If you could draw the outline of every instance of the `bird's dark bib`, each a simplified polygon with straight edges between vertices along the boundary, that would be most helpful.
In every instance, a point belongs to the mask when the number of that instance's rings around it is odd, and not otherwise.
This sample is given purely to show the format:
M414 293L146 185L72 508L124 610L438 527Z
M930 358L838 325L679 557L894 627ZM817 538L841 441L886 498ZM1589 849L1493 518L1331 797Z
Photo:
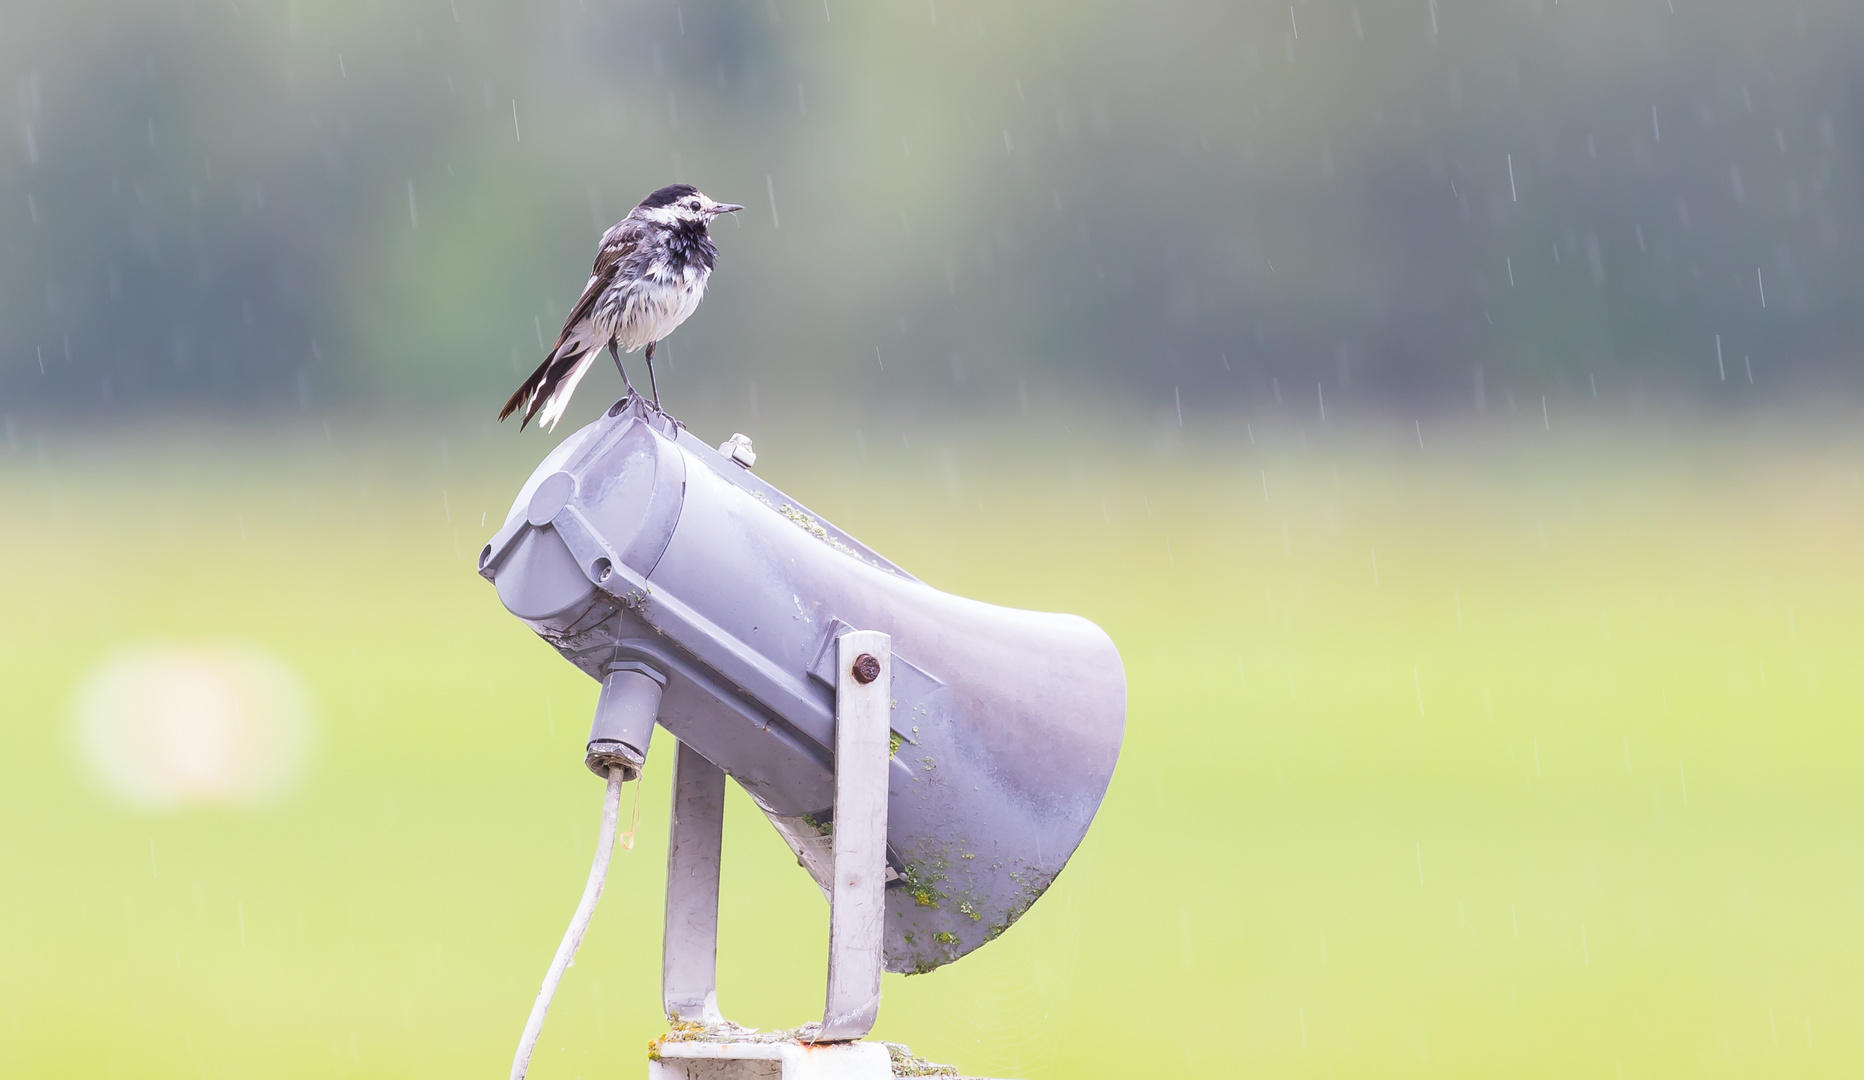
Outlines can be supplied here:
M696 264L701 270L709 273L714 268L717 252L704 222L680 223L666 231L665 242L668 261L677 267Z

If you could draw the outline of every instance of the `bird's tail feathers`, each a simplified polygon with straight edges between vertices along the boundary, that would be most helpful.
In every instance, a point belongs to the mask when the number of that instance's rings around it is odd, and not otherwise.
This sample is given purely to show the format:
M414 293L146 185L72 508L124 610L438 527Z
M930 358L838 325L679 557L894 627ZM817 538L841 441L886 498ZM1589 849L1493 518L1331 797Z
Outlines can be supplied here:
M540 424L551 430L560 419L577 384L586 372L599 348L578 348L566 342L552 352L510 397L497 416L500 421L521 410L521 429L542 413Z
M599 355L600 350L592 348L577 356L543 398L541 408L533 407L541 425L545 430L553 430L563 415L578 384Z

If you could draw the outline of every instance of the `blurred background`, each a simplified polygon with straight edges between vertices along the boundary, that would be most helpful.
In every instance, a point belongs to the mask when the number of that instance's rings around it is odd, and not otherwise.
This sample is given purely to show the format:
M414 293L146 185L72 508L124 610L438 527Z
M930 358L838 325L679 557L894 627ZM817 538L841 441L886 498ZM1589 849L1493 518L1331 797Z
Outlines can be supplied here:
M13 139L0 153L0 547L12 568L0 641L0 1073L171 1077L498 1075L586 873L601 791L579 762L595 688L504 612L469 563L540 456L620 393L598 366L557 433L519 432L491 416L538 359L584 283L598 234L655 186L682 180L749 209L714 230L722 254L707 302L660 350L663 398L703 438L754 435L762 474L936 586L999 603L1083 613L1109 630L1128 664L1129 739L1100 820L1049 896L989 950L927 977L888 978L880 1034L975 1073L1006 1076L1853 1075L1864 1056L1864 810L1855 794L1864 716L1858 348L1864 340L1864 7L1709 0L975 5L965 0L202 2L20 2L0 10ZM547 1026L534 1076L637 1075L657 1014L667 770L648 768L637 834ZM721 999L746 1024L789 1027L820 1006L826 910L771 829L739 798L728 823Z

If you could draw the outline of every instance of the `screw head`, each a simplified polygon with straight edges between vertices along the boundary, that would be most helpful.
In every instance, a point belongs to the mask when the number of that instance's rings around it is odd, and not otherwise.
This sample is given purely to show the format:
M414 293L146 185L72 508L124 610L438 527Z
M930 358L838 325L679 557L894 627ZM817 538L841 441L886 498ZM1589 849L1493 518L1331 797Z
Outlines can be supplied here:
M872 654L862 653L854 661L851 672L855 680L862 685L870 684L876 680L880 673L880 662Z

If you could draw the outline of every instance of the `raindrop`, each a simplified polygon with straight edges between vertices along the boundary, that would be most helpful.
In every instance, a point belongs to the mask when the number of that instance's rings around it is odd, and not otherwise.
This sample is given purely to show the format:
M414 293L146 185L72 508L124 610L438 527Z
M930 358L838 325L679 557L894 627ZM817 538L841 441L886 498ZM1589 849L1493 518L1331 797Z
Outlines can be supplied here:
M521 133L515 99L514 97L511 101L511 108L514 126L514 131L515 141L521 142ZM677 128L677 121L672 125Z
M1514 172L1512 165L1512 154L1507 154L1507 162L1511 193L1511 200L1518 203L1518 196Z
M780 227L776 199L774 191L774 181L771 175L767 174L767 190L774 228Z

